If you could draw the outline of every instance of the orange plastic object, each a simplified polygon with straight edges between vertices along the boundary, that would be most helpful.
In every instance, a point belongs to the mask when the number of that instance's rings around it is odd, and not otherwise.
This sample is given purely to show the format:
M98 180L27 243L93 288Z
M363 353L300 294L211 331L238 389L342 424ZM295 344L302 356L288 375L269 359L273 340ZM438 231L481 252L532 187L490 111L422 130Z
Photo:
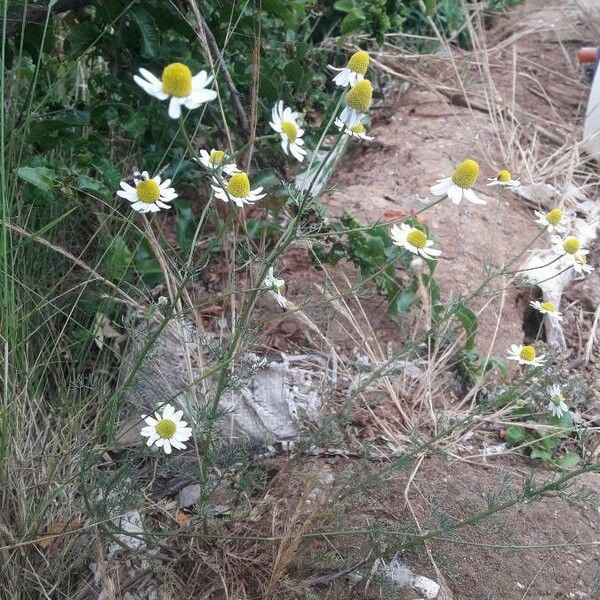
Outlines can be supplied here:
M594 47L582 47L577 54L578 60L580 64L584 64L595 63L598 57L598 49Z

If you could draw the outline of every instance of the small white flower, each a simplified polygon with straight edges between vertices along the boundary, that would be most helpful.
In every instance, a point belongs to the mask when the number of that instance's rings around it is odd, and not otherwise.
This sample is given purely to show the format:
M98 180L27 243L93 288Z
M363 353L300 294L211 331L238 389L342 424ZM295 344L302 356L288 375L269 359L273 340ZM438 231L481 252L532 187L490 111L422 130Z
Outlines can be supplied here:
M259 187L251 191L249 179L245 172L237 172L232 174L224 188L217 178L213 177L213 183L210 187L214 190L215 197L225 202L232 201L240 208L245 204L252 204L266 195L265 193L261 193L264 187Z
M178 119L181 114L181 105L191 110L197 108L202 104L214 100L217 96L217 91L205 88L213 81L213 76L208 76L207 71L202 71L193 77L189 67L181 63L172 63L163 68L161 80L144 68L139 69L140 75L134 75L134 81L150 95L160 100L170 99L168 113L171 118Z
M133 209L141 213L152 212L157 212L161 209L168 209L172 207L167 203L178 197L173 187L169 187L172 180L168 179L161 183L161 179L159 175L151 178L146 170L141 173L134 173L134 186L132 186L124 180L120 182L121 190L116 191L117 195L129 201Z
M403 223L399 226L394 224L391 229L390 234L395 245L403 247L413 253L421 256L426 259L435 260L435 257L441 255L441 251L430 247L435 243L428 239L427 235L421 230L410 226L407 224Z
M353 86L359 81L363 80L369 65L369 55L366 51L360 50L352 54L345 68L337 68L330 65L328 66L333 70L338 71L338 74L332 79L336 84L341 87Z
M512 176L510 172L506 170L501 170L495 178L488 179L489 183L486 185L491 186L514 187L517 187L521 185L520 181L512 179Z
M520 345L512 344L507 354L507 359L518 361L520 365L539 366L544 365L545 359L544 355L538 357L534 347L530 345Z
M592 272L595 269L587 263L587 257L589 250L582 247L581 241L576 236L567 236L563 239L559 236L552 236L552 242L555 253L561 257L561 262L572 267L576 273L585 274Z
M561 418L565 414L569 411L568 407L565 401L560 388L558 385L553 385L548 388L548 394L550 398L550 401L546 409L555 417Z
M355 84L346 94L346 105L340 114L339 119L346 127L351 128L361 122L365 114L369 109L371 105L373 88L371 83L368 79L363 79Z
M142 416L147 425L141 429L141 435L148 438L147 443L149 447L153 445L159 448L162 447L166 454L170 454L173 448L180 450L186 449L184 442L190 439L192 432L192 428L188 427L186 422L182 420L183 410L176 411L172 405L166 404L163 409L162 416L158 411L154 413L154 417L150 416Z
M281 146L286 155L292 154L299 162L303 161L307 151L303 148L304 142L302 138L304 131L298 124L298 120L299 114L288 107L284 107L284 103L280 100L272 107L272 119L269 124L273 130L280 134L281 138Z
M435 185L430 188L430 192L436 196L448 196L453 203L459 205L463 198L475 204L486 204L486 201L479 198L472 189L476 183L479 171L479 164L475 161L470 159L466 159L457 166L451 177L445 178L438 181Z
M548 317L561 321L563 320L563 317L559 311L552 302L547 301L543 302L537 301L531 301L530 306L542 314L548 315Z
M367 135L364 125L360 122L352 127L346 127L342 121L336 117L335 124L340 131L344 128L344 134L356 138L367 141L371 141L375 138Z
M230 175L236 172L239 172L239 170L234 162L227 163L227 155L223 150L211 149L210 153L204 149L200 149L200 157L196 160L199 162L207 169L211 171L217 171Z
M538 211L535 211L535 215L539 218L535 222L546 228L549 233L562 233L566 231L566 227L562 223L564 219L564 214L563 210L559 208L555 208L547 213L542 213Z
M580 255L574 259L571 265L576 273L583 275L589 274L595 270L592 266L587 263L587 259L585 255Z
M268 271L267 275L263 281L262 287L270 292L271 294L282 308L286 308L287 304L287 299L283 296L282 292L285 286L285 280L274 277L273 267L270 267Z

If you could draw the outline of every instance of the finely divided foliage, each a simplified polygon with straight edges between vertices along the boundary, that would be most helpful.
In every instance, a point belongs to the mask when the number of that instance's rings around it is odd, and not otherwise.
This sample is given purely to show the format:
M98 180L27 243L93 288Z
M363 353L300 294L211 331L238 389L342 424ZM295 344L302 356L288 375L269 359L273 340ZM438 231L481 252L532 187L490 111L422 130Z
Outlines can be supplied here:
M391 482L396 472L420 463L427 453L479 423L472 412L449 419L431 403L425 421L414 402L407 408L392 379L412 366L423 380L444 367L472 389L459 402L471 402L522 424L507 428L506 443L534 447L546 463L559 469L574 465L558 445L573 434L574 387L552 375L558 356L543 343L542 329L528 344L516 339L503 357L479 355L476 343L478 316L471 304L499 280L511 284L520 272L492 265L475 293L444 300L435 276L452 259L424 211L477 211L518 189L522 182L504 168L478 192L479 161L456 156L457 166L446 178L424 182L432 195L415 214L399 212L366 226L349 213L329 220L319 199L346 152L375 138L370 134L373 100L381 96L371 38L343 39L335 51L309 37L322 30L346 35L357 22L377 39L422 8L421 2L336 2L337 22L311 22L303 2L224 3L123 3L110 0L82 10L89 21L45 11L35 39L28 35L28 13L4 13L4 24L22 21L22 35L2 40L7 75L2 86L2 305L3 405L0 415L0 465L5 479L0 496L0 598L78 598L122 595L158 573L175 586L193 563L193 577L217 580L203 590L202 597L232 583L218 570L233 560L258 573L256 589L240 585L226 596L283 598L290 588L289 562L302 543L355 533L372 539L369 568L392 548L408 549L431 541L444 530L381 533L374 528L336 532L337 518L366 491ZM285 375L267 390L304 397L303 380L316 381L322 421L312 422L296 406L285 406L293 422L302 423L307 436L285 443L299 457L326 454L341 440L358 401L375 410L367 393L381 385L397 400L399 449L361 447L359 467L331 494L334 518L320 514L322 498L307 491L289 523L279 524L279 501L269 489L271 474L261 461L274 439L255 439L234 427L237 401L256 411L252 394L274 355L284 357L272 370ZM540 238L555 254L554 277L568 270L582 277L592 272L588 250L574 232L563 206L536 215ZM362 330L363 300L370 294L385 298L389 327L398 327L398 345L380 351L376 333ZM506 508L553 491L593 466L586 464L552 482L530 487L452 526L457 530ZM341 318L368 352L344 362L328 328ZM529 304L545 326L561 322L571 308L540 297ZM345 260L357 279L344 290L329 267ZM297 255L323 277L318 287L297 273ZM301 323L308 342L285 338L280 323ZM261 37L261 9L280 36L273 45ZM260 549L241 558L226 545L240 541ZM535 407L545 438L525 426ZM111 560L134 553L123 572ZM426 2L423 19L431 19L432 2ZM534 398L524 414L521 396ZM269 414L254 414L256 422L268 421ZM293 55L283 63L278 48ZM292 357L307 367L295 371ZM511 381L506 360L515 362ZM325 312L327 329L316 322ZM272 571L264 576L265 555Z

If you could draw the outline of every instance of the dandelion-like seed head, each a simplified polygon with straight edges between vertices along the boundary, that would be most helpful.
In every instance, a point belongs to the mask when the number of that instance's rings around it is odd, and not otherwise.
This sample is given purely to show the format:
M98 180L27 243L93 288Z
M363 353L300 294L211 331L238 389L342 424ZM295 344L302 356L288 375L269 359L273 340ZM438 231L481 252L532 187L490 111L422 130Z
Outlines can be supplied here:
M370 81L365 79L356 83L348 92L346 98L346 104L355 110L362 113L367 112L371 104L372 98L372 93L373 89Z
M572 236L568 236L563 242L563 248L566 253L572 255L576 254L581 248L581 243L578 238Z
M540 304L543 310L547 311L548 312L553 312L555 311L555 307L553 303L548 301L547 302L543 302Z
M521 359L530 362L534 361L536 357L536 352L534 347L530 345L526 345L522 347L519 355Z
M209 157L209 161L212 165L216 166L220 165L222 161L225 156L225 152L221 150L212 150Z
M479 171L479 164L475 161L471 159L466 159L458 165L451 177L453 183L463 189L471 189L474 185L477 179Z
M175 435L177 428L176 424L173 420L169 419L162 419L155 424L155 429L160 438L167 439L171 439Z
M554 226L556 226L560 224L564 216L563 211L559 208L555 208L546 214L546 218L547 222Z
M502 170L497 174L497 179L499 182L506 183L512 180L512 176L509 170Z
M363 50L359 50L352 55L348 61L347 66L350 70L360 74L364 76L365 75L369 65L369 54Z
M163 69L161 80L162 82L162 90L168 95L176 97L185 97L190 95L192 91L192 74L190 69L185 64L179 63L171 63Z
M413 229L406 237L407 241L416 248L421 249L425 248L427 243L427 238L426 234L422 231L418 229Z
M243 172L239 172L232 175L227 185L227 192L232 196L240 198L245 198L249 195L250 191L250 183L247 174Z
M145 203L152 204L159 200L161 191L159 185L152 179L146 179L137 183L136 189L137 193L138 200Z
M294 122L287 120L283 120L281 123L281 129L288 139L289 143L292 144L296 141L298 132L298 127Z

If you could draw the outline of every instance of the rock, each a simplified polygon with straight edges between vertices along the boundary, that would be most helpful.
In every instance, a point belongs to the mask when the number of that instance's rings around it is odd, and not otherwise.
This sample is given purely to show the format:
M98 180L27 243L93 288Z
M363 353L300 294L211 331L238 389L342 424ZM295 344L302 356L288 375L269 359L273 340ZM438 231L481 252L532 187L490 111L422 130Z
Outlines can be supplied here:
M321 377L313 371L290 365L288 361L272 362L257 370L244 387L231 393L224 395L222 405L229 413L225 418L225 430L231 438L243 438L267 442L293 440L301 434L304 420L318 422L321 404L318 391L321 387Z
M403 563L396 557L386 564L382 561L374 566L375 571L394 583L399 589L406 588L412 588L420 594L427 600L434 600L439 597L440 585L428 578L423 576L415 575L408 566Z
M123 531L115 536L118 542L111 542L108 549L108 559L112 558L114 555L125 547L138 550L146 548L146 543L143 538L144 530L141 516L138 510L131 510L114 520L116 527Z
M199 499L201 495L201 489L200 485L196 484L192 484L184 487L180 491L178 495L177 501L180 508L186 508L191 506L195 504Z
M172 320L156 335L159 320L146 320L131 329L129 344L119 374L120 385L125 387L124 397L135 412L120 430L119 445L131 445L138 434L137 430L131 426L135 419L169 399L185 411L186 419L193 424L193 416L201 413L203 408L212 401L212 394L216 384L214 378L202 378L202 372L211 359L208 349L217 344L215 339L204 334L200 335L191 324L182 319ZM302 362L282 354L283 361L269 361L252 354L246 354L237 361L232 377L239 379L235 389L223 393L220 406L226 414L222 421L223 439L230 441L243 439L256 443L296 440L301 434L306 421L318 423L321 406L320 391L325 373L302 367ZM146 353L142 361L138 360L142 352Z

